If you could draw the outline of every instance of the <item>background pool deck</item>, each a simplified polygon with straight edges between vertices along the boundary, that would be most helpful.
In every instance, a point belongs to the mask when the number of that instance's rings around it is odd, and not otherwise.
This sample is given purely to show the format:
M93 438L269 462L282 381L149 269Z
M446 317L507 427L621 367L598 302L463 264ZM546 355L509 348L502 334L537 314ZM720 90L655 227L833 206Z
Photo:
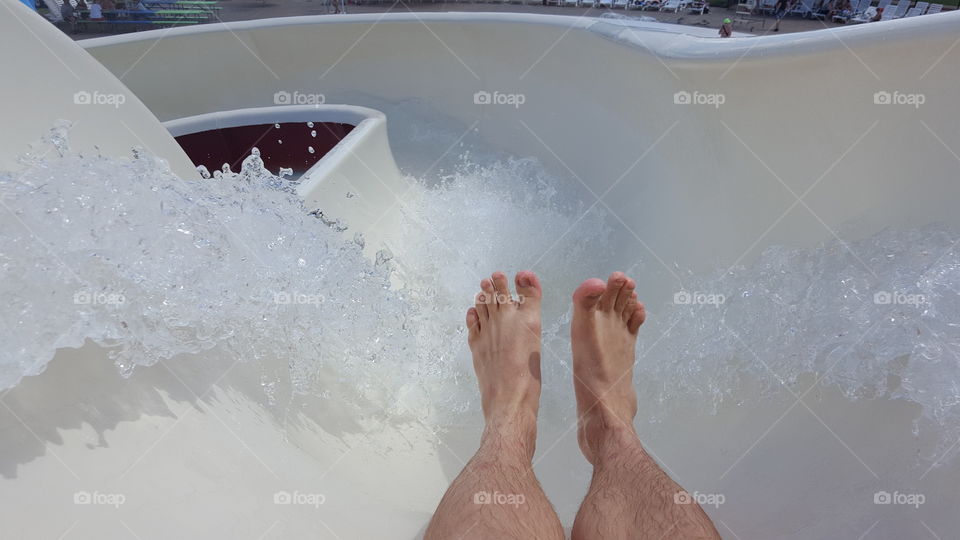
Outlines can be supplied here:
M609 12L635 17L646 16L655 18L662 22L704 26L718 29L724 17L735 19L734 33L743 32L758 35L771 33L776 20L769 16L753 16L752 21L741 23L736 21L735 8L713 8L709 14L701 15L696 14L599 8L547 6L503 3L460 3L446 2L403 4L391 5L386 2L379 4L347 5L347 13L418 12L504 12L531 13L596 17ZM256 0L223 0L221 4L220 20L227 22L281 17L328 14L328 8L323 0L290 0L261 2ZM781 22L780 33L798 32L843 26L835 23L792 17L787 17ZM84 33L72 36L76 39L99 37L105 34Z

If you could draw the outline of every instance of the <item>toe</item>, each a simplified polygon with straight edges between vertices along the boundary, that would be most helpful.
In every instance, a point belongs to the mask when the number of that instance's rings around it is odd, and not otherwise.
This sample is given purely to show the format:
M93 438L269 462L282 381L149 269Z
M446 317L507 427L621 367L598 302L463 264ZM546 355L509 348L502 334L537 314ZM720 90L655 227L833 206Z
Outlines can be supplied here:
M606 284L601 280L594 277L583 282L575 291L573 295L573 301L576 308L587 310L591 310L597 307L598 303L606 288Z
M621 317L624 323L628 323L633 313L638 302L638 297L636 292L632 292L628 298L621 312Z
M625 308L628 302L633 295L636 287L636 283L633 279L627 278L624 285L619 292L614 305L614 311L617 313L622 315Z
M472 307L467 310L466 319L466 323L469 332L468 336L468 340L472 341L474 339L479 336L480 328L480 321L478 312L475 307Z
M617 298L627 279L624 273L618 271L613 273L612 273L608 279L606 290L601 297L599 305L599 309L609 311L613 309Z
M496 291L493 283L491 279L485 277L480 283L481 291L487 295L487 299L486 303L489 304L492 302L496 294Z
M494 303L498 305L507 304L511 304L511 299L507 276L502 271L498 271L493 273L491 277L496 294Z
M632 333L636 334L645 320L646 315L644 307L642 303L637 303L631 316L628 322L628 330Z
M518 297L518 301L521 306L530 307L538 307L542 295L542 291L540 283L536 274L531 271L521 271L516 274L515 281Z
M489 317L489 311L488 307L491 296L486 292L480 292L475 297L475 304L474 308L478 316L478 320L481 324L481 325L487 321Z

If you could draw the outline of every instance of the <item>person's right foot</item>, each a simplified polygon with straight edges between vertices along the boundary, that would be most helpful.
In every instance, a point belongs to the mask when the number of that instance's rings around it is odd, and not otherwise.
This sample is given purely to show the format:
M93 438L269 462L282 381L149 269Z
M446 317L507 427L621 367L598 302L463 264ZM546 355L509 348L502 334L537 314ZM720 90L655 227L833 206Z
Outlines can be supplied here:
M626 437L631 441L637 439L632 422L637 410L636 392L633 387L632 370L635 359L635 344L639 329L645 318L644 306L637 301L636 283L621 272L614 272L606 283L594 278L583 282L573 294L574 310L571 328L574 370L574 383L578 409L578 443L587 460L593 463L600 446L614 438Z

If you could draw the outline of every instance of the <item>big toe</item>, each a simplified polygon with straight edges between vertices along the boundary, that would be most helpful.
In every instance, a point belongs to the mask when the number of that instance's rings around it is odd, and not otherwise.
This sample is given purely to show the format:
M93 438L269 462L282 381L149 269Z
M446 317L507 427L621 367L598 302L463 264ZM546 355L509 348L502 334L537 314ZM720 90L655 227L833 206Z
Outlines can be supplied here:
M577 309L590 310L595 308L606 289L606 284L601 280L594 277L583 282L575 291L573 295L573 300L574 304Z
M538 307L542 296L542 289L538 278L534 272L530 271L521 271L516 274L515 281L519 302L523 308L534 307Z

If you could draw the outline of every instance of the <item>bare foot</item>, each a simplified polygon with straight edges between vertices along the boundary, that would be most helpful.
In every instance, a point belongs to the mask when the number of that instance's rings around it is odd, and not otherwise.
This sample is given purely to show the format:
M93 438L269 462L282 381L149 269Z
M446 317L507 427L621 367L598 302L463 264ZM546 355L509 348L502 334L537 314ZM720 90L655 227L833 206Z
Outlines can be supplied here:
M637 401L632 379L632 371L635 360L635 345L638 331L646 316L644 306L637 301L636 283L621 272L614 272L606 283L595 278L583 282L573 294L574 310L571 329L574 369L574 383L578 409L578 442L585 457L593 464L601 445L614 440L631 444L639 444L632 422L637 412Z
M512 297L506 275L498 270L488 279L481 280L482 292L477 295L475 307L469 309L466 318L469 331L468 342L473 355L473 361L479 384L486 426L485 435L495 434L499 437L508 437L507 444L519 443L532 459L536 436L536 418L541 390L540 373L541 328L540 307L542 293L538 278L533 272L523 271L516 274L517 297Z

